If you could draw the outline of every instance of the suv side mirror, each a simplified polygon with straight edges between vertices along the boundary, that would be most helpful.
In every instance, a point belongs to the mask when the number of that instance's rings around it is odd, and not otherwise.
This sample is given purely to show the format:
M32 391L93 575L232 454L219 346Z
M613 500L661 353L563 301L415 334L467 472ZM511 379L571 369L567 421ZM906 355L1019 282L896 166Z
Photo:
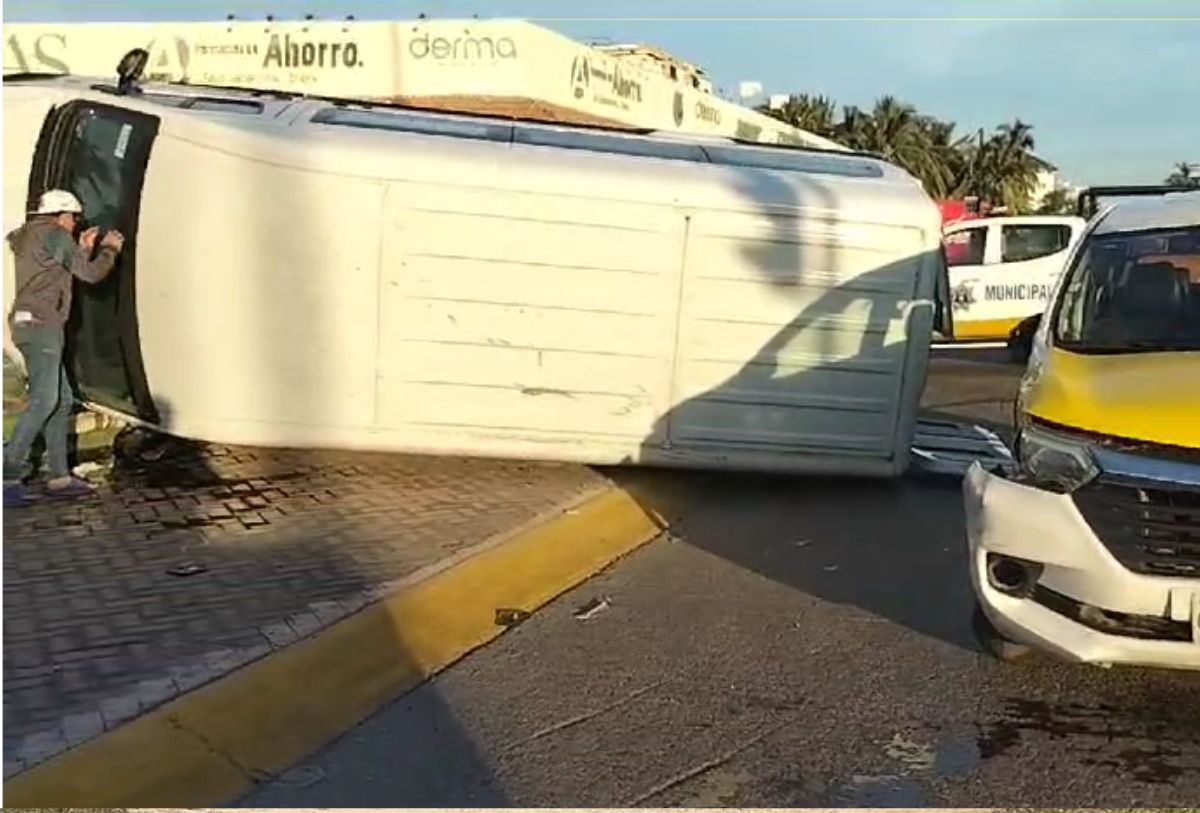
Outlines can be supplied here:
M951 289L948 264L944 242L938 252L938 256L935 286L935 304L934 329L943 337L948 340L954 338L953 305L953 297Z

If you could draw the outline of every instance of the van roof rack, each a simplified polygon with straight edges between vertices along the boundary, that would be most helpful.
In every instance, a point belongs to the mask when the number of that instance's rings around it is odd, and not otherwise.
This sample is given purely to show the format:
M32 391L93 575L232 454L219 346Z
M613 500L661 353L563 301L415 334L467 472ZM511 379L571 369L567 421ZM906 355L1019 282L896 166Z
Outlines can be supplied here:
M1098 209L1098 199L1104 197L1139 197L1162 196L1175 193L1200 191L1200 187L1183 185L1133 185L1088 187L1080 192L1077 202L1077 210L1080 217L1091 218Z

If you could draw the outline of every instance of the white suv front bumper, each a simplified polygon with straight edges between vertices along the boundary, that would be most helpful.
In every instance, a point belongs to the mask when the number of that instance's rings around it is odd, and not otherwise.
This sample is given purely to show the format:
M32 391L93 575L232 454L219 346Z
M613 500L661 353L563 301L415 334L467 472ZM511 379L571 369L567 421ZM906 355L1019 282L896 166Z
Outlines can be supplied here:
M1200 670L1200 579L1152 576L1133 572L1120 563L1100 541L1069 496L1052 493L990 474L976 463L965 477L964 488L971 577L981 609L997 630L1012 641L1045 650L1067 659L1107 665L1115 664ZM1059 603L1008 595L988 583L987 564L989 552L1045 565L1038 586L1072 602L1111 612L1173 621L1176 632L1190 630L1190 641L1116 634L1089 626L1061 611Z

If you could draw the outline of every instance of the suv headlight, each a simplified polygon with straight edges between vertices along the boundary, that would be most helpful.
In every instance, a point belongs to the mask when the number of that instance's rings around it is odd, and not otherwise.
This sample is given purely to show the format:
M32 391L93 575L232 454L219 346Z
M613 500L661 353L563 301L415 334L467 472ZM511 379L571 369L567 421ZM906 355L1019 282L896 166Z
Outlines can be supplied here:
M1084 486L1101 474L1087 443L1065 435L1051 432L1039 427L1028 425L1022 428L1017 444L1021 468L1035 484L1057 493L1070 493Z

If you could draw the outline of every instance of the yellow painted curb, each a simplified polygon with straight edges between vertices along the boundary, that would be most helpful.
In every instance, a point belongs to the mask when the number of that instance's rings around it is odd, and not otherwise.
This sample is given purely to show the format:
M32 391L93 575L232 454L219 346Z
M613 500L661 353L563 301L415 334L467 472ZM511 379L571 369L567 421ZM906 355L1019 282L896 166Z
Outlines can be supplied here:
M495 623L496 608L535 610L660 534L666 522L663 509L647 509L625 491L613 488L576 508L372 605L305 640L252 664L4 782L4 807L207 807L228 804L253 788L255 781L281 772L370 716L373 712L503 632Z

